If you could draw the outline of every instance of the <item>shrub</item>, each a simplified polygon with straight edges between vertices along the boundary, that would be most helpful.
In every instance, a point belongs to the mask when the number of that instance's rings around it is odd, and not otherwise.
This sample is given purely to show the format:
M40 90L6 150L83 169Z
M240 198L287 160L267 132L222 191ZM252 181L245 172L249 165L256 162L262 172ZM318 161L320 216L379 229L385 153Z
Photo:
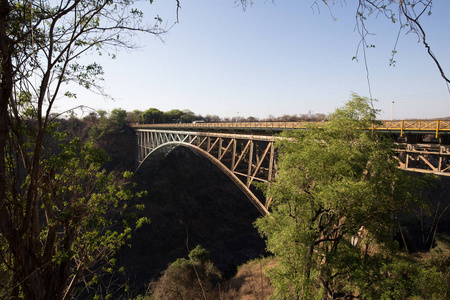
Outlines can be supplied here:
M213 290L223 277L211 261L209 252L199 245L189 253L189 259L179 258L168 267L161 278L157 282L152 285L152 294L154 300L161 299L197 299L214 298L212 294Z

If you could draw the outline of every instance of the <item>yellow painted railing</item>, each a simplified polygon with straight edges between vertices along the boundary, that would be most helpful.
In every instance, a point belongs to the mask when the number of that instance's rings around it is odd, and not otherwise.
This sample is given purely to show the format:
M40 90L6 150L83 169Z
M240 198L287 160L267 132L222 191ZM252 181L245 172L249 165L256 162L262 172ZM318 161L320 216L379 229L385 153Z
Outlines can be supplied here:
M382 121L382 125L379 125L374 127L375 130L396 131L400 131L401 135L405 132L434 132L437 137L440 132L450 132L450 121L434 120L436 121L424 121L420 120L412 121L403 120L401 121Z
M276 129L280 130L291 129L297 129L306 128L308 124L314 123L319 124L324 122L310 122L305 121L301 122L218 122L178 123L154 124L132 124L131 127L142 128L155 128L191 129L195 128L202 129L266 129ZM371 129L375 131L387 131L398 132L402 135L408 132L415 132L434 133L437 137L439 133L445 132L450 133L450 121L436 120L432 121L416 120L398 120L393 121L380 121L381 125L373 125Z

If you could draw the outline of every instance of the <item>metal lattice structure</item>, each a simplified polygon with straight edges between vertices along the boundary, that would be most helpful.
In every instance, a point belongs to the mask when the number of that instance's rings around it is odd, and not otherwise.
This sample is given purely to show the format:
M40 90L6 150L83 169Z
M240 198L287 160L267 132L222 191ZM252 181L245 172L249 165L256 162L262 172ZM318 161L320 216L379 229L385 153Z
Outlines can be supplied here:
M262 196L256 197L252 182L269 182L275 177L276 163L276 157L274 142L276 138L274 134L283 130L300 130L306 128L303 122L260 122L258 123L225 123L183 124L152 124L134 125L138 140L138 150L137 157L138 169L153 168L171 151L177 147L187 147L208 159L227 175L246 195L259 210L263 214L267 214L270 201ZM399 162L399 168L409 171L425 173L432 173L444 176L450 176L450 123L446 121L386 121L382 124L367 130L382 132L392 135L399 146L392 152Z
M437 175L450 176L450 145L445 145L430 143L398 143L398 148L393 150L400 164L399 168L409 171L424 173L433 173Z
M272 122L267 122L239 122L191 123L150 124L131 125L141 128L163 129L176 130L192 130L196 131L201 130L221 130L230 131L241 130L250 131L279 132L285 130L305 129L310 123L321 124L325 122L311 122L307 121L293 122L282 122L278 121ZM368 130L375 132L381 132L396 133L402 136L409 133L420 133L433 134L436 138L441 134L450 134L450 121L446 120L396 120L394 121L381 121L377 124L373 124Z
M266 182L271 180L275 173L275 163L274 136L268 136L199 132L171 131L165 130L143 129L137 129L138 143L138 169L156 167L161 160L176 147L188 147L207 158L228 176L247 196L263 215L268 213L268 206L271 199L260 200L255 194L252 188L253 181Z

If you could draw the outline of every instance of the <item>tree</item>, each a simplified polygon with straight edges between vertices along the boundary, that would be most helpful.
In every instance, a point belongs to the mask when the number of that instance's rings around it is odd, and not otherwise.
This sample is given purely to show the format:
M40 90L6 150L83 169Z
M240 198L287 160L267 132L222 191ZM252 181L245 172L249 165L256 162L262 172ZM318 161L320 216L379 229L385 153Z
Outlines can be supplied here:
M181 110L177 109L174 109L167 112L165 112L165 118L167 122L174 123L180 123L184 114Z
M223 120L217 115L209 115L209 114L205 116L205 119L209 122L220 122Z
M373 33L366 27L366 21L371 17L383 16L391 22L398 26L398 32L397 41L403 31L409 32L415 34L423 45L428 54L436 65L441 76L448 85L450 83L450 79L445 73L438 59L433 53L430 45L427 40L427 34L425 28L420 24L423 17L432 15L433 0L411 0L407 1L403 0L375 0L373 1L357 0L355 7L356 28L360 35L361 40L358 46L357 53L354 59L357 59L359 50L362 50L365 62L365 48L375 47L366 38ZM341 6L343 2L338 0L312 0L312 9L320 11L321 7L325 7L332 15L332 7L337 4ZM397 52L396 48L397 42L393 47L390 65L395 65L395 56ZM244 9L254 2L247 0L238 0Z
M337 109L326 123L309 125L307 130L284 133L276 143L279 152L278 175L269 187L268 196L273 198L270 215L256 221L259 230L267 239L267 248L278 258L278 266L269 274L276 289L274 295L284 299L330 299L337 296L361 296L368 299L380 299L391 295L395 300L414 293L409 288L414 286L416 267L400 254L397 242L392 238L399 227L397 215L408 210L413 205L422 206L418 191L423 182L421 178L397 169L398 163L392 155L393 141L382 135L374 135L369 129L375 121L376 113L368 99L355 95L343 108ZM397 281L392 278L403 278L403 274L408 274L404 279Z
M58 147L59 151L55 155L47 151L40 175L39 190L39 202L43 209L39 211L41 227L37 228L23 228L20 218L25 219L26 198L30 183L26 181L15 190L9 189L15 194L7 195L8 209L18 211L11 215L13 224L17 226L17 238L24 238L24 241L16 241L13 245L9 236L0 235L1 255L0 264L5 271L4 275L13 279L0 288L0 296L7 298L16 299L19 295L28 299L68 299L81 280L92 284L97 276L114 266L113 255L129 237L133 226L125 215L121 216L128 200L136 196L127 187L127 179L132 173L125 173L122 179L118 178L118 174L108 173L98 170L108 157L104 151L93 147L90 143L85 144L76 138L69 142L60 142L67 135L56 132L54 139L55 145L51 145L52 141L46 142L46 147ZM10 161L7 170L13 184L20 182L19 174L15 174L14 162ZM27 240L29 230L36 230L40 236L36 241ZM21 245L24 249L17 249L17 244ZM139 219L142 224L147 219Z
M161 19L157 18L153 26L143 25L143 14L129 1L84 0L40 1L0 0L0 224L0 265L10 278L3 286L6 298L49 299L67 299L77 284L96 262L109 256L123 240L128 231L105 231L108 226L106 208L116 205L116 201L128 198L128 192L113 183L110 176L99 171L103 157L89 145L82 145L76 141L55 152L50 144L59 140L59 135L52 135L56 129L52 122L54 116L52 110L58 98L63 94L68 97L76 97L74 93L62 91L64 84L74 82L88 89L97 89L102 92L97 83L103 73L102 67L96 63L82 65L78 61L81 55L90 52L114 56L119 48L134 48L133 37L138 31L158 35L164 32L159 26Z
M277 118L278 121L289 122L293 121L297 121L298 117L297 115L288 115L286 114L282 116Z
M132 124L139 123L140 119L140 117L142 114L142 112L138 110L134 110L131 112L127 113L127 122Z
M102 119L106 118L107 115L107 111L103 110L98 110L97 113L98 114L100 119Z
M250 117L247 117L247 122L257 122L260 120L257 118L252 116L248 116Z
M163 112L158 109L154 108L151 108L147 110L142 113L140 122L143 123L153 124L156 123L164 123L165 119L164 116L164 112Z
M220 273L210 260L210 252L199 245L189 252L189 259L181 258L170 264L160 279L153 286L152 299L206 299L206 295L209 295L220 281L222 277Z
M94 124L97 123L98 119L98 113L94 111L95 112L91 112L87 115L82 119L86 121Z
M197 119L202 119L202 117L200 116L195 115L195 113L187 109L185 109L184 111L183 109L183 114L182 119L183 123L190 123Z
M112 110L109 118L111 122L117 126L121 129L122 128L126 125L127 114L126 110L119 108L118 109L114 109Z

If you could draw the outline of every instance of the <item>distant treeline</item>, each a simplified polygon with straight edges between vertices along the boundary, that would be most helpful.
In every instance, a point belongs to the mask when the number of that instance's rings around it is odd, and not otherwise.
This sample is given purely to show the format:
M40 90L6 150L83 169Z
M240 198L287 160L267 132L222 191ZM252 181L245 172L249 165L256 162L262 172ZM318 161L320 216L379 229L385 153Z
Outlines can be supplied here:
M266 118L262 119L251 116L247 117L239 116L222 118L216 115L209 115L203 116L186 109L184 110L175 109L164 112L156 108L151 108L145 111L135 110L131 112L119 108L113 110L109 113L103 110L93 111L82 117L86 121L97 122L101 119L110 119L119 124L132 123L148 124L169 123L191 123L194 121L217 122L247 122L270 121L320 121L326 119L326 115L320 113L296 114L277 117L270 115Z

